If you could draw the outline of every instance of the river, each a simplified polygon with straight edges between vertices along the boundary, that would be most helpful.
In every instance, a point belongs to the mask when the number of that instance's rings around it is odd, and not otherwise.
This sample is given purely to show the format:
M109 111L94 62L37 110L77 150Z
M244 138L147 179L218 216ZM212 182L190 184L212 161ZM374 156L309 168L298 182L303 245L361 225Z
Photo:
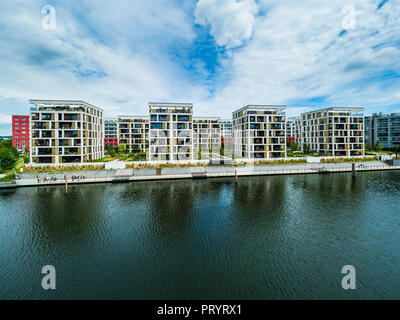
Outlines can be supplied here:
M357 178L352 180L351 173L316 175L241 177L236 186L233 178L147 182L123 184L71 185L67 194L62 186L0 190L0 299L382 299L400 299L400 172L367 172L357 174ZM56 269L56 290L43 290L41 268L46 265L53 265ZM356 290L344 290L341 285L343 275L341 270L347 264L356 268Z

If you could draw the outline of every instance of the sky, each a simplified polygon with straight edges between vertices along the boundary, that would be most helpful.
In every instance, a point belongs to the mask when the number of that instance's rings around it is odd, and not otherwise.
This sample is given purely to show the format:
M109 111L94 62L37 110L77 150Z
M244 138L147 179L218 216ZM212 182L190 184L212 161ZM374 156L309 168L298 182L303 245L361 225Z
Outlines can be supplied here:
M0 14L0 135L11 135L11 114L29 114L29 99L66 99L83 100L104 109L106 118L121 115L145 115L148 111L148 102L193 102L195 116L217 116L230 119L234 110L249 104L283 104L287 106L287 115L293 116L309 110L334 106L365 107L365 114L376 112L400 112L400 1L396 0L301 0L115 0L111 1L103 0L2 0Z

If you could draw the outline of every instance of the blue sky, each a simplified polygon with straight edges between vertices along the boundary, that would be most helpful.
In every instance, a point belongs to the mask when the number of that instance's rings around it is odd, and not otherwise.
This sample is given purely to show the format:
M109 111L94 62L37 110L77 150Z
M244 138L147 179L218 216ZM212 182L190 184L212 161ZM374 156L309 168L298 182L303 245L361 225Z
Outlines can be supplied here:
M47 0L3 0L0 17L0 135L11 134L11 114L27 114L29 109L28 99L76 99L83 100L103 108L107 117L122 114L146 114L148 101L194 102L196 116L211 115L229 118L233 110L247 104L287 104L287 114L292 115L315 108L334 106L356 106L366 108L365 113L400 111L400 2L391 0L336 0L329 1L307 0L302 1L240 0L78 0L65 1ZM51 4L56 10L56 30L42 28L42 7ZM349 16L348 5L355 9L354 25L348 26Z

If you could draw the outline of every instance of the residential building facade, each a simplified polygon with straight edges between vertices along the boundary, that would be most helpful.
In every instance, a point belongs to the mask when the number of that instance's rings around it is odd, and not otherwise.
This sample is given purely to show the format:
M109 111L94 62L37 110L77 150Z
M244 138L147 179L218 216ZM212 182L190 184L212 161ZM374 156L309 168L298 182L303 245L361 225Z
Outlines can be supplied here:
M149 118L146 116L118 116L118 128L119 132L118 136L120 145L125 145L128 152L148 152L149 146Z
M273 159L286 157L286 149L285 106L259 105L249 105L233 112L234 155L238 158L253 159Z
M221 146L221 125L220 118L216 117L194 117L193 120L193 144L194 158L197 159L212 158L216 156L216 154L219 155Z
M390 149L394 148L400 145L400 113L382 114L383 113L376 114L365 117L365 137L366 143L373 147L375 147L378 143L382 144L383 148Z
M287 117L286 120L286 138L289 143L293 143L296 139L296 125L295 118L291 117Z
M27 115L13 115L12 118L12 144L15 148L21 152L26 151L24 150L29 150L30 145L29 130L29 116Z
M233 127L232 120L225 119L221 119L220 121L221 125L221 140L225 143L232 143L233 145Z
M166 161L189 160L193 160L193 103L149 103L149 120L150 126L149 161Z
M108 145L112 145L110 146L115 147L118 145L119 141L118 136L119 136L118 123L118 119L105 119L104 122L104 143L105 147Z
M362 113L364 109L360 108L333 107L309 112L301 114L302 124L301 132L302 134L302 141L301 146L303 151L306 144L310 149L322 155L331 156L360 156L364 155L364 117Z
M104 133L103 110L87 103L83 101L69 100L29 100L33 106L30 113L30 142L31 146L30 159L31 163L51 163L55 164L72 163L85 163L94 161L104 157Z

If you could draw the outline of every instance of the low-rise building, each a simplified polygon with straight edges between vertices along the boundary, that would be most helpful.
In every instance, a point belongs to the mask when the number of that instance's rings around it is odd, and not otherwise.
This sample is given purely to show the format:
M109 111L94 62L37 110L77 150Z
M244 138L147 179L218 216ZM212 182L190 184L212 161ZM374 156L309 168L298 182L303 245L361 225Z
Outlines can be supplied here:
M29 130L29 116L27 115L13 115L12 118L12 144L15 148L21 152L26 151L24 150L29 150L30 145Z
M149 116L118 116L118 128L119 132L118 136L120 145L125 145L128 152L148 152L149 146Z
M149 103L150 128L149 161L166 161L189 160L193 160L193 103Z
M104 157L104 133L103 110L83 101L69 100L29 100L33 106L30 113L30 143L31 147L30 158L31 163L51 163L55 164L70 163L82 163L95 161Z
M360 156L364 155L364 117L362 113L364 109L360 108L332 107L308 112L301 115L302 123L302 141L301 145L303 152L306 144L310 149L322 155L331 156Z
M234 155L239 158L252 159L273 159L286 157L286 147L285 106L259 105L249 105L233 112Z

